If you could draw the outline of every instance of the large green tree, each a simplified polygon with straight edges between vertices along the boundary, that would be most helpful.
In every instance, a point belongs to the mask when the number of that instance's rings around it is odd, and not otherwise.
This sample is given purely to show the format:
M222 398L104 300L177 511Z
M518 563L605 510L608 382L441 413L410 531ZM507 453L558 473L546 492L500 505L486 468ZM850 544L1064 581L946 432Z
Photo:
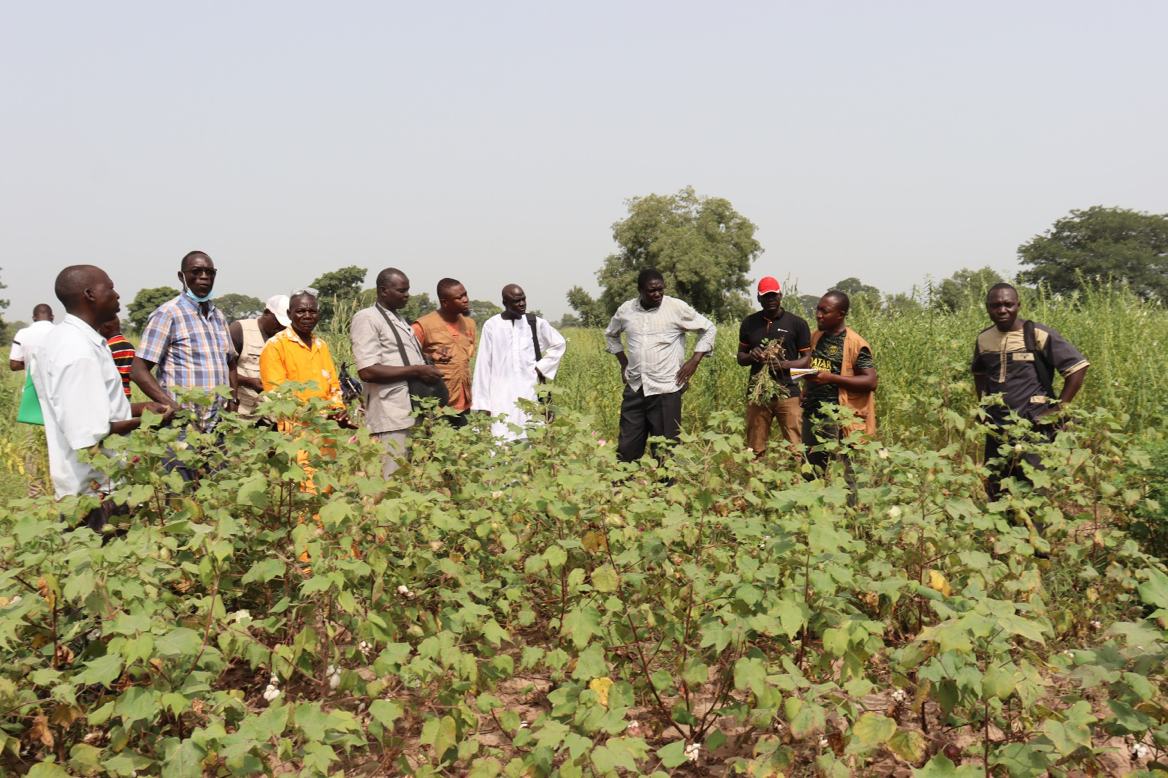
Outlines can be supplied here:
M1136 294L1146 298L1155 296L1168 301L1168 214L1152 214L1115 207L1094 206L1084 210L1072 210L1069 216L1057 220L1050 229L1020 246L1018 252L1021 264L1030 267L1018 276L1025 282L1046 284L1054 293L1066 293L1077 290L1081 284L1110 279L1126 282Z
M722 321L738 319L750 311L751 303L746 294L749 284L747 275L754 259L762 253L762 247L754 237L756 226L736 211L727 199L697 195L692 187L686 187L674 195L650 195L627 200L628 216L611 227L619 251L608 256L597 275L603 291L600 300L607 314L611 315L621 303L637 295L636 277L643 268L657 268L665 277L666 293L684 299L700 312Z
M849 277L838 282L829 288L833 290L841 291L847 294L852 305L865 304L872 308L879 308L881 304L881 294L878 288L864 283L856 277Z
M576 318L579 322L577 326L588 327L596 327L605 326L608 322L611 314L606 311L603 301L595 299L581 287L577 285L571 288L566 295L568 303L576 312Z
M142 333L149 317L159 306L178 295L180 290L171 287L159 287L139 290L133 301L127 306L126 318L130 328L138 334Z
M339 308L352 307L362 291L362 285L368 270L354 266L348 266L324 274L313 281L311 286L317 290L321 324L327 325L331 320Z
M971 304L978 306L984 305L988 291L992 286L1005 280L1000 274L988 266L975 270L964 268L957 271L949 278L943 280L939 287L934 288L933 305L942 310L955 311Z
M235 293L230 293L215 298L215 306L221 311L228 322L238 321L258 317L265 309L265 303L256 297Z

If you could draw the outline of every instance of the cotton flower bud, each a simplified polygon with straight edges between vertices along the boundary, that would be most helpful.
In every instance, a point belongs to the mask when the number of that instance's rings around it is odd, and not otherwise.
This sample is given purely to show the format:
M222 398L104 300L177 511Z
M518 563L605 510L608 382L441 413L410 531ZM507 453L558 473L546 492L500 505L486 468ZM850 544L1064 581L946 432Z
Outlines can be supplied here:
M1016 443L1014 447L1015 452L1022 452L1023 448L1023 447L1021 443Z
M888 509L887 514L890 518L894 519L899 518L902 514L902 509L898 506L893 506Z

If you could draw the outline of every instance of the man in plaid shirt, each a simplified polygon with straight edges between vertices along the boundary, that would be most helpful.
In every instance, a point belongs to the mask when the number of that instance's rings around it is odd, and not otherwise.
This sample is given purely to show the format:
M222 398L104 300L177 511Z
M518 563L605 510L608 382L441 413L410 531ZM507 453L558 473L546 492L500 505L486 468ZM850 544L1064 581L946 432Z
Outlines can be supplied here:
M183 258L178 276L184 289L179 296L160 306L149 318L131 368L131 378L148 397L176 409L180 407L171 392L172 388L182 391L194 388L210 391L218 386L230 386L234 395L236 353L225 318L210 300L216 273L212 259L205 252L193 251ZM210 405L188 404L181 406L192 411L192 420L201 431L208 432L215 427L223 400L217 397ZM233 400L226 409L235 410ZM157 366L157 377L151 372Z

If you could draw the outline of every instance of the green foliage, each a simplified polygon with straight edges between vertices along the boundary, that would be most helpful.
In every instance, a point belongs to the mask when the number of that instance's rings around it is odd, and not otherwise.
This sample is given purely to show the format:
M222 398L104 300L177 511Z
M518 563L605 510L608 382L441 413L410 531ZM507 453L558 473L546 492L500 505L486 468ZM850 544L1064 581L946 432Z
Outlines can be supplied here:
M996 284L1006 280L988 265L978 270L962 269L953 274L950 278L944 279L936 293L934 304L944 310L955 311L964 307L974 307L984 305L989 289Z
M413 322L422 316L427 314L437 309L437 306L430 296L427 292L412 292L407 303L399 312L402 317L408 322Z
M171 287L162 287L143 289L139 291L132 302L128 305L126 318L130 330L138 334L142 333L151 314L160 306L178 295L180 290Z
M621 304L637 295L636 279L640 270L653 267L664 274L666 293L683 299L700 312L720 321L738 318L749 312L751 304L745 294L749 285L747 274L754 259L762 253L762 246L754 239L755 225L735 211L728 200L697 195L692 187L686 187L673 196L652 195L626 200L630 215L613 225L613 236L620 249L608 257L597 275L603 291L600 299L607 319ZM573 306L585 321L591 321L585 313L591 309L580 294L576 294L583 307Z
M1152 214L1114 207L1093 206L1085 210L1072 210L1069 216L1058 219L1050 229L1019 247L1018 253L1021 264L1030 268L1019 275L1025 281L1045 284L1052 292L1064 294L1083 289L1084 285L1114 280L1125 283L1141 298L1157 297L1162 301L1168 299L1168 214Z
M214 298L215 305L223 314L228 323L257 317L265 311L265 302L255 297L236 293L230 293Z
M864 283L854 276L839 281L828 289L842 291L849 296L853 311L858 306L865 306L872 309L878 309L881 304L881 292L875 287ZM814 313L815 303L811 307L812 314Z
M480 328L485 321L495 315L501 313L503 309L498 305L492 302L477 300L470 300L470 316Z
M1096 772L1106 738L1127 732L1160 750L1168 738L1168 577L1122 533L1099 523L1092 510L1125 510L1125 474L1111 452L1134 450L1116 419L1103 411L1083 414L1077 428L1042 448L1051 481L1061 485L1058 504L1022 489L989 506L978 498L984 473L958 442L979 439L985 428L953 418L934 395L916 432L942 426L952 444L936 448L865 442L852 455L862 507L850 510L841 468L809 483L788 459L757 463L743 444L738 413L716 413L705 431L687 434L662 462L617 463L611 445L599 445L590 419L567 410L531 433L529 444L499 456L482 420L461 431L440 423L420 429L403 479L380 479L380 445L363 431L352 440L324 418L319 399L305 409L291 396L278 396L270 410L299 421L297 436L225 421L222 440L177 428L141 430L113 442L114 456L94 455L123 484L113 499L132 510L105 544L88 530L60 533L59 516L78 517L94 500L20 500L0 508L0 724L0 765L14 772L22 759L75 775L332 774L374 769L417 775L652 774L684 765L758 775L805 766L838 776L861 770L880 754L919 767L929 756L919 717L975 735L975 759L1033 776L1057 765ZM1055 597L1059 571L1032 554L1043 541L1054 546L1078 582L1078 594ZM159 467L168 449L203 475L190 485ZM919 769L925 775L972 774L940 754ZM1039 540L1018 515L1042 517L1047 535Z
M362 292L361 286L367 273L367 269L354 266L347 266L337 270L324 273L310 284L317 291L321 325L331 322L338 308L343 304L356 299Z
M580 286L573 286L567 293L566 297L569 304L576 312L572 326L591 327L603 327L607 325L612 313L606 311L603 301L595 299ZM561 322L561 326L570 326L565 323L568 317Z

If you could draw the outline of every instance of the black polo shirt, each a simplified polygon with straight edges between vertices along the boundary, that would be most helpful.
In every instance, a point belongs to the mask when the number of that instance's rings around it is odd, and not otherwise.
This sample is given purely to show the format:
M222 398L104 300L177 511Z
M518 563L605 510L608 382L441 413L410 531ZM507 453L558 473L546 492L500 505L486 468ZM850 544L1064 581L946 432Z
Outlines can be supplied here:
M810 330L806 320L786 310L782 310L775 320L769 320L761 310L746 317L741 324L739 336L741 350L749 351L767 341L781 341L785 361L794 361L810 349ZM775 380L789 387L796 387L795 382L791 379L789 370L771 370ZM750 364L750 375L752 380L763 368L763 362Z

